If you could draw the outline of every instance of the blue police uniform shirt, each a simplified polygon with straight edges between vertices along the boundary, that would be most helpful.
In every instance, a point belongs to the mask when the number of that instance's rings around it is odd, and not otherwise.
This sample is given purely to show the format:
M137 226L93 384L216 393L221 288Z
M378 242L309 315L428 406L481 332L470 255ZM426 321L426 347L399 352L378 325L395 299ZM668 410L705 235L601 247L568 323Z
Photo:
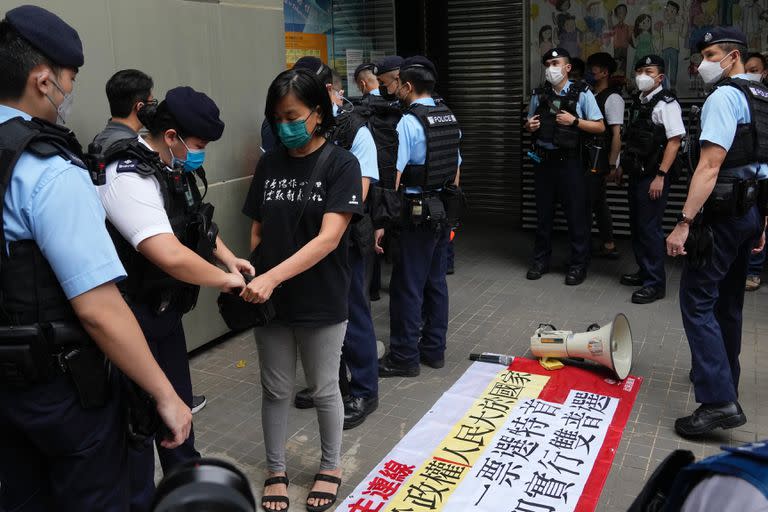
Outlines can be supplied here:
M377 149L372 135L370 131L366 126L362 126L357 132L354 138L350 151L358 160L363 178L368 178L373 182L378 181L379 177ZM338 116L339 110L338 106L333 104L333 113L334 117Z
M588 90L580 93L576 108L577 114L579 118L591 121L598 121L604 119L593 93ZM539 100L538 95L534 95L531 99L527 118L533 117L539 105ZM569 80L560 92L559 96L565 96L573 82ZM555 145L541 141L537 141L537 144L545 148L554 149Z
M60 156L41 158L25 151L20 157L4 198L3 227L7 243L24 240L34 240L52 268L68 299L72 299L101 285L123 279L126 275L105 225L105 213L87 171L74 165ZM0 105L0 124L17 116L29 120L30 116L16 109Z
M374 89L370 91L370 94L377 96L380 96L380 90L378 89Z
M397 159L397 170L403 172L408 164L423 165L426 161L427 145L426 134L423 126L417 117L412 114L406 113L400 120L396 128L398 133L399 143ZM436 104L433 98L419 98L412 103L434 107ZM406 187L406 193L413 194L417 194L422 191L421 187ZM458 159L458 166L462 165L462 158L459 150Z
M735 87L723 86L714 90L707 98L703 106L701 116L701 132L699 138L701 144L705 141L719 145L727 151L731 148L738 124L744 124L752 122L746 96ZM755 167L758 166L758 179L768 179L768 164L751 164L733 170L728 174L745 178L753 178L755 174ZM733 77L748 79L748 75L740 74Z

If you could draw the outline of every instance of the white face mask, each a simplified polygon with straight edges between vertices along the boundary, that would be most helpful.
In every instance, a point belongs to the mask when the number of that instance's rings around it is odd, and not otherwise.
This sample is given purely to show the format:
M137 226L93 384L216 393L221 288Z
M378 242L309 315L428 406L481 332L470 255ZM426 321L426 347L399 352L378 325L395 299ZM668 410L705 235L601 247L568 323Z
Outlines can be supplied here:
M561 66L551 66L546 69L545 73L545 77L548 82L553 85L556 85L563 81L564 75Z
M721 79L727 68L722 68L720 65L723 61L731 55L727 54L721 61L717 62L705 60L702 61L698 68L698 72L705 84L709 85L715 83Z
M746 75L749 80L757 82L761 82L762 80L762 74L760 73L747 73Z
M635 82L638 89L643 92L647 92L652 90L655 85L655 79L645 74L640 74L635 77Z

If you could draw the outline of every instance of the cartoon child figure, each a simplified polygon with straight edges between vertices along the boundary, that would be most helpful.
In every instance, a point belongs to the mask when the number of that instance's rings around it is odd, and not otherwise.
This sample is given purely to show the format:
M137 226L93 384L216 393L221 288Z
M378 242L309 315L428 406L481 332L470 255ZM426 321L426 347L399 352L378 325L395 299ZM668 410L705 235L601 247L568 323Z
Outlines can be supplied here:
M653 41L652 26L652 19L650 15L646 14L642 14L637 17L635 21L633 34L634 38L632 45L635 49L635 57L638 59L646 55L654 54L655 52Z
M669 0L664 10L664 20L662 26L661 42L662 54L666 67L666 75L669 80L669 84L672 89L676 89L678 70L679 48L681 34L683 33L684 22L680 14L680 5L673 0Z
M601 11L601 2L593 1L587 5L587 14L584 19L587 30L584 34L584 55L590 55L602 51L602 42L603 34L606 23L605 19L600 17Z
M552 16L554 25L557 31L557 37L561 36L565 29L565 24L568 17L572 15L567 11L570 9L571 4L570 0L556 0L555 6L556 10Z
M571 57L577 57L581 55L580 32L576 27L576 18L569 14L565 21L564 30L559 38L559 45L570 53Z
M632 28L625 22L628 10L626 4L619 4L614 9L612 13L609 13L609 28L611 29L614 49L614 57L618 64L617 75L626 76L626 68L628 60L628 48L633 43Z

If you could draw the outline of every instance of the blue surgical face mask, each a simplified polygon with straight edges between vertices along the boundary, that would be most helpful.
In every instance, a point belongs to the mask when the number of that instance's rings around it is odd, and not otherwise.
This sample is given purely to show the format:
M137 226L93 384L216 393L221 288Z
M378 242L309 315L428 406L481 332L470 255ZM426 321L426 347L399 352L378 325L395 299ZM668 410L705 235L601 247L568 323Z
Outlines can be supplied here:
M188 147L183 139L179 137L180 140L187 150L186 159L181 159L175 156L171 150L172 159L171 163L171 167L175 169L181 167L186 172L193 172L203 165L205 158L205 149L193 150Z
M306 127L306 122L312 114L312 112L306 119L289 122L282 122L277 124L278 137L283 144L289 149L297 149L305 146L310 141L312 136L308 131Z

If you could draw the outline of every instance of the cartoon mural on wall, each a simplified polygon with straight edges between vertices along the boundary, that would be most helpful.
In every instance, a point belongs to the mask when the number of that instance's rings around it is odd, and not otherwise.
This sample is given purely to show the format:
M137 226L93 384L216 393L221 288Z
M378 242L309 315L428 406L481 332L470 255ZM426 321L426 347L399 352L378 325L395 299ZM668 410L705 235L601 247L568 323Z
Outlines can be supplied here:
M565 48L574 56L585 60L593 53L604 51L611 53L617 59L619 75L632 76L634 63L645 54L654 53L663 57L667 67L668 86L676 90L680 97L702 96L706 92L696 69L701 60L695 49L695 41L714 26L731 25L741 28L747 36L750 44L749 51L768 52L768 0L532 0L530 4L531 62L531 84L536 87L543 79L543 69L540 62L541 55L553 47L558 46Z

